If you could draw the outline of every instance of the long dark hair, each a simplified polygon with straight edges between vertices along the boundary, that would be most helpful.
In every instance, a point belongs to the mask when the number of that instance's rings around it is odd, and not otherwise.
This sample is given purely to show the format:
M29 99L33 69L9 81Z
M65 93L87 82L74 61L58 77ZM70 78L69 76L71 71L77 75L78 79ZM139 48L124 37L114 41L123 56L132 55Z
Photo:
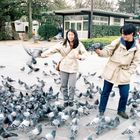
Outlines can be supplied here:
M63 45L66 45L68 40L69 44L70 43L68 39L68 33L70 32L74 33L74 39L73 44L73 48L77 48L79 44L78 34L77 34L76 30L72 29L69 29L66 33L66 39L64 41Z

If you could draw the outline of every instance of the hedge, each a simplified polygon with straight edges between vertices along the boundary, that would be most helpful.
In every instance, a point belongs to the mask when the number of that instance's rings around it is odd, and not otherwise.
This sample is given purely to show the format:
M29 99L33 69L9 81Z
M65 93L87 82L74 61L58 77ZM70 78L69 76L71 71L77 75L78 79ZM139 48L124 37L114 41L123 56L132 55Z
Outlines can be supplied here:
M119 36L120 34L120 26L114 26L110 25L112 26L106 25L93 25L93 33L94 37L98 37L111 36Z
M110 44L113 40L117 39L119 36L107 36L98 38L89 39L81 40L81 41L84 45L86 48L90 47L91 44L96 43L102 43L104 45Z

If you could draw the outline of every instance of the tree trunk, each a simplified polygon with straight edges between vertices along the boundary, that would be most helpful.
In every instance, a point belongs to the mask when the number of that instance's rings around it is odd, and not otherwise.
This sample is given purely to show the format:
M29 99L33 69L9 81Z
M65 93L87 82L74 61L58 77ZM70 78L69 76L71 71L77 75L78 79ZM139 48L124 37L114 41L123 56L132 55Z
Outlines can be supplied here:
M13 22L11 22L12 34L12 39L15 40L19 40L19 38L20 40L19 35L16 31L15 27L15 23Z

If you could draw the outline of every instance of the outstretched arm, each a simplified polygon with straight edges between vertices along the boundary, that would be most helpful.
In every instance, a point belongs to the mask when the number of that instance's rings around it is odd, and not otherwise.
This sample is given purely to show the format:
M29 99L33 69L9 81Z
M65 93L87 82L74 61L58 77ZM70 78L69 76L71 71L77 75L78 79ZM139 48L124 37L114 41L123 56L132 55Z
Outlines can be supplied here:
M105 57L107 57L112 56L113 52L118 44L120 40L120 38L117 39L111 42L112 43L106 46L101 50L99 49L95 49L95 53L96 52L98 56Z
M56 44L56 45L51 47L51 48L47 50L42 53L41 52L41 57L44 58L56 53L60 53L60 50L62 45L59 43L60 44Z

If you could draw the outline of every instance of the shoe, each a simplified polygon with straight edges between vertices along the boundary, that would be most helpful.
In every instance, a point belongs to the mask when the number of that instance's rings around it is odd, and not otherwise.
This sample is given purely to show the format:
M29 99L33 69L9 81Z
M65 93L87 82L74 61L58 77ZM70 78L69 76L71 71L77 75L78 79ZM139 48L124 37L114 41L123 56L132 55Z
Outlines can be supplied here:
M69 106L71 107L75 104L73 102L69 102Z
M117 113L117 114L123 118L125 119L129 119L128 115L124 112L122 111Z
M68 105L68 102L64 102L64 107L68 107L69 103Z
M104 116L104 112L102 110L100 113L99 111L99 116Z

